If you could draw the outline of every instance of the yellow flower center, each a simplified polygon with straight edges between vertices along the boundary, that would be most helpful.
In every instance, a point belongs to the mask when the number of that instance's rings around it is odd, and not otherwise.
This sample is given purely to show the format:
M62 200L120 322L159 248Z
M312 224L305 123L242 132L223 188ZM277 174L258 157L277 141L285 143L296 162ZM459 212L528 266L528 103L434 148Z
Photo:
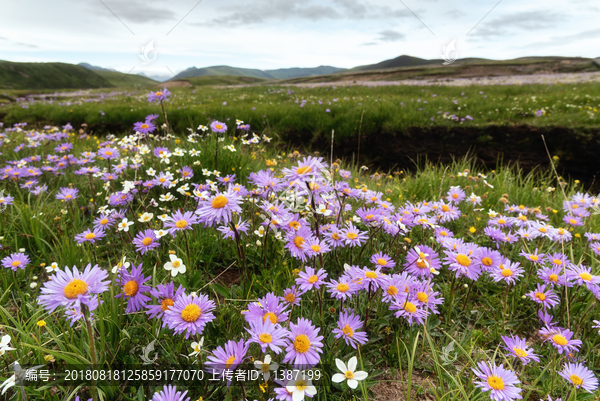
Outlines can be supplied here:
M391 296L395 296L398 292L397 286L391 285L386 289L387 293Z
M339 240L340 238L340 237L338 233L334 233L333 232L332 237L335 240Z
M73 197L70 195L66 195L65 198L70 199Z
M447 236L449 234L445 231L440 231L439 235L443 236Z
M220 195L220 196L215 197L212 202L212 207L216 209L218 209L222 208L226 206L228 202L228 199L224 196Z
M591 281L592 277L589 273L584 273L586 272L582 273L581 273L578 275L582 280L587 281Z
M552 341L557 344L563 346L568 344L568 340L563 336L559 334L556 334L552 336Z
M75 299L79 295L84 295L87 291L87 284L82 280L78 279L74 279L64 288L63 292L66 298L71 299Z
M305 353L309 350L310 346L310 341L308 337L304 334L300 334L295 338L294 343L294 348L296 352L304 354Z
M288 224L288 225L291 229L292 227L296 232L300 227L300 223L296 221L293 221Z
M284 298L289 303L291 303L295 301L295 296L294 294L290 292L291 293L286 294ZM310 283L310 280L309 281Z
M557 259L553 259L553 263L557 265L562 265L563 262L561 260Z
M491 266L493 262L491 258L489 257L484 257L482 260L482 264L486 266Z
M448 212L450 209L447 205L443 205L442 207L442 211L444 212Z
M143 129L148 129L149 127L149 125L147 124L142 124L140 127Z
M155 96L160 96L164 93L161 91L159 91L155 93Z
M471 259L467 256L463 254L458 254L456 258L456 261L461 265L465 267L466 267L470 266L471 262Z
M181 316L184 321L191 323L197 321L201 315L202 314L201 309L198 305L194 304L188 304L183 310L181 313Z
M530 259L533 261L538 261L539 259L540 258L536 255L530 255Z
M296 389L300 391L304 391L307 387L307 384L305 380L297 380L295 385Z
M349 371L346 371L344 376L348 379L349 379L349 380L354 378L353 372L352 372L348 370Z
M159 177L159 182L162 183L164 183L166 180L166 178L162 177L160 179Z
M346 326L342 329L342 333L343 331L344 335L346 335L350 337L352 337L354 333L354 330L348 325L344 325Z
M345 283L339 283L336 287L337 291L344 293L349 290L349 286Z
M161 303L161 310L164 311L168 310L170 307L174 305L174 301L170 298L165 298Z
M272 342L272 338L271 334L267 333L262 333L261 335L260 333L259 339L261 342L262 343L270 343Z
M374 218L374 215L373 214L369 214L365 216L366 220L370 220Z
M501 377L497 376L492 376L488 377L487 382L490 387L495 390L503 390L505 387L504 383Z
M409 302L406 302L404 306L404 310L407 312L412 314L415 313L417 308L416 307L413 303Z
M301 175L306 173L310 173L312 170L312 168L308 166L305 166L297 168L296 173Z
M296 236L294 239L294 244L297 246L295 247L301 248L305 241L303 237L299 236Z
M318 277L315 275L313 275L309 277L308 282L311 284L313 284L318 281Z
M541 301L544 301L546 299L546 295L545 294L540 292L536 292L534 296Z
M142 244L145 246L149 246L151 243L152 245L153 239L149 237L147 237L142 240Z
M504 269L502 269L501 274L505 277L509 277L513 275L513 273L510 269L506 268Z
M270 364L263 363L261 366L261 371L265 373L269 371L270 369Z
M355 239L359 236L355 233L350 232L346 234L347 238L351 240Z
M228 357L226 361L226 365L225 368L227 369L232 366L232 365L236 359L236 357L232 355Z
M108 219L105 218L101 220L100 223L101 225L105 225L109 222Z
M548 278L550 281L554 282L558 282L558 275L554 274L550 274Z
M424 259L418 259L416 263L416 266L421 269L427 268L428 267Z
M574 374L572 375L570 375L570 379L574 385L579 386L580 386L583 384L584 380L580 377Z
M427 293L423 292L418 292L417 294L417 298L420 302L427 303L428 301L428 297Z
M514 347L513 350L518 357L522 358L526 358L528 355L528 353L521 349L517 347Z
M373 271L367 271L365 274L366 277L372 279L376 279L377 277L377 273Z
M172 262L172 266L175 268L177 268L181 266L181 262L178 260L174 260L176 261Z
M315 244L313 245L311 245L311 249L315 252L319 252L321 251L321 247L319 245Z
M182 219L182 220L177 221L175 225L178 228L183 228L187 227L188 223L187 221Z
M271 323L276 324L278 320L276 315L272 312L268 312L264 314L262 319L264 324L267 318L269 319Z
M113 154L113 152L111 151L107 151L104 153L108 156L114 155Z
M17 267L21 265L21 261L17 260L14 261L10 264L14 267Z
M133 296L137 294L139 288L138 283L134 280L129 280L123 287L123 293L128 296Z

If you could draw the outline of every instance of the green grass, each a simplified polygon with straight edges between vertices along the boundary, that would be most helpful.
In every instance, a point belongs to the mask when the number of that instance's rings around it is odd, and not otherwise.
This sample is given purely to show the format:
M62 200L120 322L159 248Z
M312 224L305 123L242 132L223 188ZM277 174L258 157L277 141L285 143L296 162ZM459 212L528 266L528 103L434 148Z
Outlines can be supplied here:
M183 78L178 81L183 81L188 82L195 87L209 86L218 85L243 85L260 83L266 80L263 78L240 76L228 75L211 75L209 76L199 76L197 77Z
M95 70L93 72L99 75L109 82L111 86L120 87L151 87L159 83L158 82L150 78L135 74L125 74L117 71Z
M0 89L82 89L106 87L112 86L109 81L92 71L77 65L62 63L19 63L0 60Z

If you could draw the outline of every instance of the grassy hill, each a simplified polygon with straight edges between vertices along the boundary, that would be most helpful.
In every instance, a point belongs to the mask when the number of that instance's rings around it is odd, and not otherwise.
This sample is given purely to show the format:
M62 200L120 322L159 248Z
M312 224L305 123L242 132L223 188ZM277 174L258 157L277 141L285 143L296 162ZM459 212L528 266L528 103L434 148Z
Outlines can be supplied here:
M114 86L105 78L92 71L81 66L64 63L23 63L4 61L0 60L0 89L83 89L107 87Z
M200 76L198 77L184 78L177 81L187 81L193 86L230 85L238 85L253 84L263 82L267 80L263 78L250 77L242 76L236 76L221 75L217 76Z
M139 86L146 87L155 85L158 82L150 78L135 74L127 74L116 71L102 70L96 70L93 72L102 77L111 84L111 86L123 87L128 86Z
M311 68L288 68L269 70L250 69L227 66L213 66L201 68L192 67L176 75L172 80L203 76L240 76L267 79L284 79L332 74L343 70L339 68L330 66L322 66Z

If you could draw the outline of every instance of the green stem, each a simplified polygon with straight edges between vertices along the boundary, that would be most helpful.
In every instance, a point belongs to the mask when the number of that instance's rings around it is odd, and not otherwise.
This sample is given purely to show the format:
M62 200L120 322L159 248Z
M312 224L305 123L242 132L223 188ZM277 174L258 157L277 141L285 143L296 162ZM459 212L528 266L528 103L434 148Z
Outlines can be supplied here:
M97 365L96 352L94 343L93 332L90 320L89 319L89 312L87 306L82 305L82 310L87 330L88 334L89 343L90 349L90 354L92 362L92 369L97 369ZM97 381L92 378L91 387L91 394L94 401L98 401Z

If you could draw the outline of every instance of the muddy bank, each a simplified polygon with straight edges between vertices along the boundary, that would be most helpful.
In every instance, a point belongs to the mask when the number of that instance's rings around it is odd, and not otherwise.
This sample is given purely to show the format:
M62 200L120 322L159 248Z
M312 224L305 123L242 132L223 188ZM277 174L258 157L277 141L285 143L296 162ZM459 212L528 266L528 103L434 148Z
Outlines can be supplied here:
M474 155L481 164L491 169L496 167L498 159L502 159L504 164L518 162L520 167L527 173L536 167L548 168L550 165L541 135L544 135L551 155L559 157L557 169L565 178L578 179L588 187L594 182L594 187L598 188L600 177L600 129L582 129L574 130L562 127L545 127L515 126L509 127L489 126L487 127L414 127L395 133L370 134L362 137L360 145L360 163L383 170L394 169L414 170L414 162L419 158L435 162L448 163L467 154ZM289 131L284 134L282 138L295 146L309 146L311 150L329 154L330 139L323 136L314 137L311 143L307 145L306 138L311 136L299 132ZM358 136L348 138L342 138L335 141L334 157L349 160L356 157L358 146Z

